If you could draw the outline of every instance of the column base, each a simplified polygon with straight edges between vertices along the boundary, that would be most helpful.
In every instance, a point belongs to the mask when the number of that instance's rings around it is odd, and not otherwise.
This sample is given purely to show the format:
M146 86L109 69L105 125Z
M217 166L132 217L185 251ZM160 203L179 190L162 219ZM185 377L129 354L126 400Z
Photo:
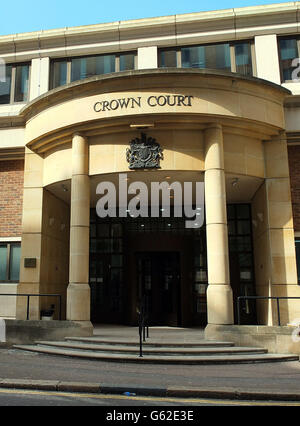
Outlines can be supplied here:
M208 324L229 325L234 324L233 303L233 294L230 285L222 284L213 284L208 286L207 293L207 304L208 320Z
M90 321L90 288L89 284L81 283L70 283L67 289L67 311L66 316L67 320L74 321Z

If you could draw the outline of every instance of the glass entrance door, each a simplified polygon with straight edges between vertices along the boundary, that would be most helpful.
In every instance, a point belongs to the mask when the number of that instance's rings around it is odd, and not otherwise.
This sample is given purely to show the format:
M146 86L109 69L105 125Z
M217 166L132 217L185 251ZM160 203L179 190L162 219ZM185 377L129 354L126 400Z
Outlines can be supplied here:
M153 253L137 253L138 298L145 301L149 319L149 325L158 325L179 326L181 322L180 297L180 255L176 252L164 253L166 252L157 252Z

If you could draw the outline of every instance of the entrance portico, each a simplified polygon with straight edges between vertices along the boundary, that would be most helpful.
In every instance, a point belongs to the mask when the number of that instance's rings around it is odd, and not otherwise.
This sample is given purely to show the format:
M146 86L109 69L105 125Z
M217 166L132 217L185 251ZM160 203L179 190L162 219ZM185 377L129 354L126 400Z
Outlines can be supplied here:
M90 285L90 208L94 208L95 185L109 176L114 179L121 173L128 173L129 178L149 182L154 175L161 182L168 176L174 181L205 181L205 199L208 285L207 294L207 319L209 324L234 324L233 295L230 280L227 213L227 203L251 203L252 212L254 255L257 294L298 294L292 220L286 145L284 137L283 102L287 91L273 84L224 73L209 74L200 70L177 70L170 72L161 70L124 73L85 80L49 92L28 105L23 111L27 121L26 130L25 180L21 271L19 293L49 291L62 293L66 298L66 320L89 321L91 304ZM164 152L159 170L129 171L126 154L130 141L139 136L140 128L159 143ZM272 306L257 305L259 322L273 321ZM286 323L299 314L295 306L288 304L284 313ZM28 257L37 259L36 269L24 268L24 260ZM41 307L38 301L31 306L32 313L38 320ZM180 306L190 307L189 287ZM250 277L246 266L240 279L254 282L254 277ZM24 305L18 301L17 318L23 319ZM135 298L127 297L131 312L135 309ZM183 102L162 102L174 95ZM194 278L187 273L185 282L194 282ZM135 100L126 104L126 98Z

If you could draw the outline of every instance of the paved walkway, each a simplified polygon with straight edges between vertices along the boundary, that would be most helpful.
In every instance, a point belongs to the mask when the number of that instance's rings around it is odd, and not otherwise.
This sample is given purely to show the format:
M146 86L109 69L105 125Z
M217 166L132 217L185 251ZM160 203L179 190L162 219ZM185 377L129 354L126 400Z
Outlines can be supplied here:
M0 387L60 390L74 390L90 392L121 393L127 391L138 394L202 397L219 397L223 398L300 400L300 362L296 361L279 363L247 364L237 365L181 365L142 365L121 363L92 361L55 356L43 355L12 349L0 349ZM150 334L151 341L174 341L175 338L185 342L203 339L203 329L188 329L150 328ZM107 326L105 327L95 327L95 336L101 336L113 340L121 338L125 340L138 337L137 328L133 327L121 327Z

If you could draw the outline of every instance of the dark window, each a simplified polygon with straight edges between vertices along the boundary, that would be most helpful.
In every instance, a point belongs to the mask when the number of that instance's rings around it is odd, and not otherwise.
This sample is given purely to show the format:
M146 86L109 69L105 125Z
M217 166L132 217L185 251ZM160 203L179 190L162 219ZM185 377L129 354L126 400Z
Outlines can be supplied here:
M253 64L252 43L248 41L243 42L227 43L222 43L205 45L189 46L174 48L159 49L159 67L163 68L170 67L195 68L206 69L216 69L234 72L247 76L252 76L254 67Z
M0 104L8 104L10 103L11 93L11 83L12 67L11 65L7 65L5 68L5 82L0 82Z
M105 55L101 56L96 56L84 58L77 58L71 60L71 81L81 80L87 78L94 76L108 73L115 72L115 55Z
M126 53L128 54L123 54L119 55L119 71L122 71L131 70L135 69L135 54L131 53Z
M164 49L166 50L161 50L159 54L159 67L163 68L170 67L178 67L179 65L177 61L177 51L174 49Z
M21 245L20 243L0 243L0 282L18 282L19 280L20 263Z
M296 67L291 65L293 60L299 57L299 43L298 39L294 37L295 38L284 38L279 40L279 47L280 65L281 75L282 81L292 81L292 73Z
M98 75L135 69L135 53L129 52L119 54L99 55L91 56L70 58L58 59L53 60L51 64L50 81L51 88L55 88L72 82Z
M68 64L67 60L58 60L54 62L53 61L51 74L52 76L52 86L53 88L61 86L67 84L68 80Z
M26 102L28 99L29 76L29 66L27 65L19 65L15 67L15 85L14 102Z
M0 82L0 104L6 104L18 102L28 102L29 86L29 71L30 67L29 64L16 64L14 65L6 65L5 74L6 75L5 82Z
M235 72L247 76L252 76L253 74L253 70L251 52L251 47L250 43L246 42L242 42L244 43L237 43L234 45L235 57Z
M255 295L255 287L254 264L252 238L251 213L251 205L247 204L232 204L227 206L227 211L229 243L230 275L231 287L233 291L234 301L234 308L237 309L236 301L238 296L251 296ZM241 320L243 324L252 324L256 323L256 304L253 300L247 299L241 302Z
M192 47L182 48L182 68L198 68L221 69L227 71L231 70L230 52L230 48L229 44L221 44L217 45L198 46Z
M95 214L95 210L91 209L90 237L90 266L89 277L93 302L97 308L101 309L101 312L122 313L124 309L123 300L124 293L123 282L123 224L112 220L105 220L101 219ZM97 317L97 313L92 305L92 316Z

